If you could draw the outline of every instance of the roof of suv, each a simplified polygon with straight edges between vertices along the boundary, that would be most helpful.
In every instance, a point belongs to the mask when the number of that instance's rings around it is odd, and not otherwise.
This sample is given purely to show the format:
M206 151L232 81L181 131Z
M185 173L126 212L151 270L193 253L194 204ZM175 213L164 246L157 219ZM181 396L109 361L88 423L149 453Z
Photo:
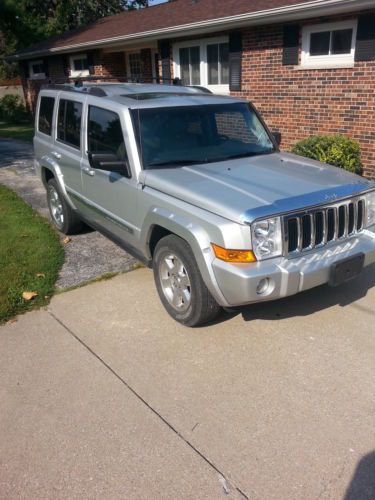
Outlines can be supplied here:
M58 91L67 91L71 92L84 93L122 104L130 108L146 108L170 106L179 106L228 103L241 101L240 99L227 96L213 94L203 87L186 86L178 85L144 84L130 83L113 83L93 84L92 83L79 86L74 86L73 84L51 85L47 85L44 89L52 89Z

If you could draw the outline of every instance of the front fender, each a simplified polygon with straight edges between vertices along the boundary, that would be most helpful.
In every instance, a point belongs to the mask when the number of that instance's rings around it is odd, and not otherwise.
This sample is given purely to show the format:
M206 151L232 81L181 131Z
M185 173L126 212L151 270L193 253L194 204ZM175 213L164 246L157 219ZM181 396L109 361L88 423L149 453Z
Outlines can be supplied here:
M152 257L149 244L152 232L155 226L160 226L185 240L190 246L194 255L203 280L210 292L218 303L224 306L228 305L217 283L212 267L212 262L214 257L209 236L205 229L182 215L174 213L164 208L155 207L145 218L141 235L141 247L146 250L147 256L150 260Z

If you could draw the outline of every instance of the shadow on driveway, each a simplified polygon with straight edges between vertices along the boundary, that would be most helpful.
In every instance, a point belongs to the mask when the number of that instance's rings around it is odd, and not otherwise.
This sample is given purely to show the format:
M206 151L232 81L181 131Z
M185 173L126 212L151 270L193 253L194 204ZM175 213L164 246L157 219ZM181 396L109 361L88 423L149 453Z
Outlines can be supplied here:
M8 167L15 165L28 165L33 162L34 157L32 144L14 140L0 138L0 168Z
M363 457L358 464L350 484L345 495L344 500L371 500L375 499L375 452L371 452Z

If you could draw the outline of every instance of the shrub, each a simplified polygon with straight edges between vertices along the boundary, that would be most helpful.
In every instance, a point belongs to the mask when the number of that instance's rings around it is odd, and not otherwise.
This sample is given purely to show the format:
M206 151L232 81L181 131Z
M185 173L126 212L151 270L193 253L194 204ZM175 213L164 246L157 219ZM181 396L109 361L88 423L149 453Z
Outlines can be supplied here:
M297 143L292 147L292 152L298 155L313 159L339 167L351 172L359 174L362 172L362 165L360 157L360 147L357 141L338 134L331 136L312 136Z
M9 123L19 123L26 120L28 116L25 106L19 96L13 94L9 94L0 99L0 119L5 121Z

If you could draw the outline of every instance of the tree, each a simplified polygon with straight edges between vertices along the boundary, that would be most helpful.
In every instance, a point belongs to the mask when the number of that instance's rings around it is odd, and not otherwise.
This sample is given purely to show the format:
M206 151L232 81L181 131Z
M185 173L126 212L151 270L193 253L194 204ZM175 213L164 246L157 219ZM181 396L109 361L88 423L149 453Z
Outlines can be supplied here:
M16 65L5 62L3 58L16 50L24 48L54 35L86 25L104 17L116 14L125 10L137 9L148 6L148 0L1 0L0 5L0 78L8 78L14 76Z

